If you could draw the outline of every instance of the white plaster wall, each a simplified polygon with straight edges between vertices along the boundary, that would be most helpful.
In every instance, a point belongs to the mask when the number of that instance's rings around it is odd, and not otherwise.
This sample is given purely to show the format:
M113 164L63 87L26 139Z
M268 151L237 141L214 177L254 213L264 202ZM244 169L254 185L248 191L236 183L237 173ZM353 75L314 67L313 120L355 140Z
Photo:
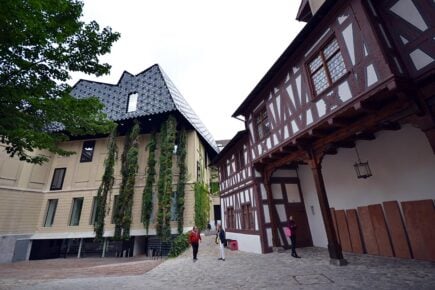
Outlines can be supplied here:
M261 243L260 236L256 235L250 235L235 233L226 232L226 238L228 239L237 240L238 242L238 247L240 251L262 254L261 247Z
M427 199L435 199L435 156L426 137L422 131L406 124L400 131L383 131L378 133L376 139L372 141L359 141L357 145L360 156L363 162L368 160L373 176L367 179L357 179L353 166L356 159L355 149L340 149L337 155L327 155L322 162L322 171L330 207L337 209L349 209L372 204L376 204L391 200L404 201ZM327 240L311 170L308 166L300 166L299 171L301 185L314 245L326 247Z

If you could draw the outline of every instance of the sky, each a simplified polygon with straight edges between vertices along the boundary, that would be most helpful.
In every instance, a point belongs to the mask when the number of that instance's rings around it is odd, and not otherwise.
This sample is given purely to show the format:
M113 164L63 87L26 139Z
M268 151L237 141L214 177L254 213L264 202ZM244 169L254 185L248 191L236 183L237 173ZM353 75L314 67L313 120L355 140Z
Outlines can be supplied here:
M301 0L223 0L217 1L201 0L84 0L83 20L87 22L95 20L103 27L110 26L113 30L121 33L121 38L113 44L111 53L99 58L112 66L110 75L99 77L74 72L68 84L73 85L80 79L93 80L101 82L116 84L124 71L137 74L157 63L161 66L216 140L230 139L240 130L244 130L244 122L231 117L238 107L254 88L303 27L305 23L294 20Z

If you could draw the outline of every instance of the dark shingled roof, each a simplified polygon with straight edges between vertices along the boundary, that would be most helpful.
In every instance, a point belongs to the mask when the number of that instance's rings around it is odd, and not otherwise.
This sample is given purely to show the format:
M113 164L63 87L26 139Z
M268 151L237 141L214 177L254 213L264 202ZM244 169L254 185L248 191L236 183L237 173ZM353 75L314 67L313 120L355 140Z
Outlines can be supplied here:
M152 115L174 111L180 112L186 119L217 153L219 151L215 141L210 133L178 90L170 79L163 71L157 63L137 75L133 75L125 71L116 85L92 81L81 80L75 84L72 90L71 95L77 98L87 98L91 96L97 97L104 105L104 111L111 120L117 121L139 117ZM128 98L131 93L138 93L137 110L132 112L127 112Z

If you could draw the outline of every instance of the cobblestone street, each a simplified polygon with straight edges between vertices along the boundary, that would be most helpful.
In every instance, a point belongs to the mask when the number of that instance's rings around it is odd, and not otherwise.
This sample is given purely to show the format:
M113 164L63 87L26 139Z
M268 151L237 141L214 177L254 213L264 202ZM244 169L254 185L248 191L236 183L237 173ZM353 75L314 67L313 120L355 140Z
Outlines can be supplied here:
M379 257L364 255L344 254L350 265L339 267L330 265L326 249L318 248L298 249L302 259L293 259L288 252L260 255L226 250L226 261L217 261L218 249L214 242L214 236L206 236L200 245L197 263L192 261L190 249L178 258L165 260L159 265L160 260L128 259L119 259L118 262L107 259L95 259L67 260L64 267L60 262L55 263L60 269L53 268L54 260L34 261L0 266L0 289L190 289L194 288L199 289L435 289L435 265L430 262Z

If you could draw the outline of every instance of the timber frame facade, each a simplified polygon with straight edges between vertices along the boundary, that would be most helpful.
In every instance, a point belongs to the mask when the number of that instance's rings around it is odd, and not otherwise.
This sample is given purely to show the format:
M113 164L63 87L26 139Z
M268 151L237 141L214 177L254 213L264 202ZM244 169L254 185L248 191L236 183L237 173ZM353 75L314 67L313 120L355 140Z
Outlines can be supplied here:
M322 169L322 162L326 156L331 158L345 148L353 148L362 141L374 141L380 133L386 130L399 131L408 124L421 129L435 154L435 85L434 81L435 57L435 5L434 1L394 0L307 1L303 0L298 13L298 20L307 21L307 24L234 113L233 117L244 118L246 130L238 133L219 155L215 161L220 170L221 196L224 216L228 219L235 217L235 228L232 221L225 220L228 235L240 239L239 248L265 253L279 246L288 246L288 241L282 229L289 215L294 215L300 204L303 213L299 215L299 225L310 228L305 220L309 206L305 205L300 183L300 166L310 165L319 202L331 262L339 264L345 263L342 252L343 240L338 232L335 214L330 207ZM241 205L250 203L251 210L248 214L255 227L248 228L241 226L246 218ZM433 190L429 195L427 218L434 219L433 202L435 195ZM311 245L310 233L299 233L307 237L299 238L299 245ZM435 259L433 246L426 246L430 254L429 260ZM258 241L262 248L241 245ZM276 181L279 177L288 179L280 183ZM289 198L299 195L299 200Z

